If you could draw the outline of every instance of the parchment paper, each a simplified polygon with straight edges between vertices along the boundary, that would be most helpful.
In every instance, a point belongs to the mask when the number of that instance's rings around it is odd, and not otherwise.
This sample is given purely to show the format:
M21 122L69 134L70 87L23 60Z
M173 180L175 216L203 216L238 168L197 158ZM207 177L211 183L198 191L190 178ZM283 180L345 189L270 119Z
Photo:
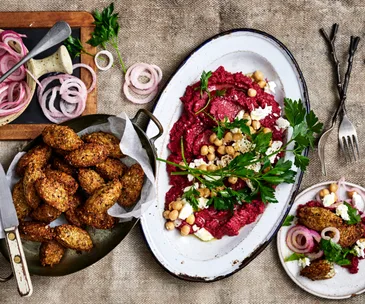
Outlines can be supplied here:
M119 218L122 221L127 221L134 217L139 218L148 208L156 198L156 193L153 173L146 150L144 149L134 128L132 123L124 112L115 117L110 117L107 123L89 127L79 132L78 135L82 135L93 132L100 131L112 133L121 139L120 144L120 148L127 157L121 159L128 167L136 163L140 164L145 173L145 179L140 198L136 204L127 210L116 203L108 210L109 215ZM7 179L11 188L11 190L20 178L15 172L16 164L25 152L19 152L12 161L7 172ZM61 216L50 224L51 227L57 226L67 222L62 214ZM0 222L0 239L4 237L3 229Z

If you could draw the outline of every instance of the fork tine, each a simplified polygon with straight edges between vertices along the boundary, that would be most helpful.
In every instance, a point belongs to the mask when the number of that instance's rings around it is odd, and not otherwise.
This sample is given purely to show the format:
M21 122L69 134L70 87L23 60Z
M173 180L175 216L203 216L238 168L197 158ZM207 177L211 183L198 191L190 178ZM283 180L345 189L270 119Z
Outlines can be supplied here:
M346 145L345 138L343 137L341 137L339 141L342 153L343 154L346 161L347 163L348 161L348 157L346 151L347 153L346 149Z
M351 152L353 161L355 162L357 161L357 157L355 149L353 140L352 136L348 136L347 138L349 146L349 148Z
M346 162L351 162L351 158L350 149L348 144L347 137L344 136L342 139L344 143L344 147L343 152L345 156Z
M360 158L359 147L357 135L356 134L354 135L353 136L354 141L357 154L357 160L361 159Z

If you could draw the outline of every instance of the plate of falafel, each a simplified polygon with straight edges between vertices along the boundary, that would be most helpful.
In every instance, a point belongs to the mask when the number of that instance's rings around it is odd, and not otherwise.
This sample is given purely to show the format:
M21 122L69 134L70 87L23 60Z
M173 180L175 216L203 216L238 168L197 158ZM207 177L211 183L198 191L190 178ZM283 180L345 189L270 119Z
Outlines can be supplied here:
M363 278L365 274L365 262L361 261L365 258L365 189L360 186L347 182L342 179L337 182L326 182L315 185L305 190L297 196L292 208L277 235L277 245L280 261L290 278L300 287L310 293L323 298L336 299L345 299L363 293L365 289L365 282Z

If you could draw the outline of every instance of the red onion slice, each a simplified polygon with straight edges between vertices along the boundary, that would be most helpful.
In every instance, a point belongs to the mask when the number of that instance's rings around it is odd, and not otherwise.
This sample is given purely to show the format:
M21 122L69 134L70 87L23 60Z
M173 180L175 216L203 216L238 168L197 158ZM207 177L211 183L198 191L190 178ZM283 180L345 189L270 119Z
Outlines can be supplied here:
M298 225L297 225L290 228L287 234L286 241L286 243L290 250L297 253L305 253L310 252L313 250L314 244L312 235L310 230L304 226ZM304 244L299 244L298 241L298 237L300 236L305 240Z
M323 250L321 250L315 253L306 253L306 255L311 261L314 260L318 259L322 257L324 253Z
M327 227L321 231L321 237L326 240L331 240L335 243L339 243L338 242L340 239L340 232L337 228L333 227ZM332 232L334 233L334 237L332 238L326 235L327 232Z
M126 82L125 82L123 86L123 91L126 96L128 100L132 101L133 103L140 104L144 104L150 102L156 95L158 91L158 88L156 88L154 92L153 92L149 95L145 97L141 98L134 97L129 91L130 87L128 86Z
M114 62L114 60L113 56L110 52L106 50L102 50L95 55L94 60L94 61L96 65L99 70L104 71L109 70L112 66ZM98 59L100 56L101 55L106 55L104 56L108 57L108 64L104 67L99 64Z
M96 84L96 74L94 70L88 65L80 63L81 64L74 64L72 69L83 68L87 69L90 73L92 77L92 83L88 89L87 88L87 93L89 93L95 88Z

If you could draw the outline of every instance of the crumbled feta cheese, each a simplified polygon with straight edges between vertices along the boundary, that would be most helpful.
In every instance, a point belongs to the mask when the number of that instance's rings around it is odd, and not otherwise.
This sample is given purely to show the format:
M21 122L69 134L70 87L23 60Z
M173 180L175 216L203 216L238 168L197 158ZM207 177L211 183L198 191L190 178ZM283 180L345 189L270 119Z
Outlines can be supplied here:
M305 267L310 265L310 259L306 257L303 258L299 259L298 258L298 263L299 267L305 268Z
M233 143L232 145L235 149L237 147L239 152L245 153L249 152L254 146L251 141L244 137L244 138Z
M196 168L203 164L208 165L203 159L196 159L189 164L189 168ZM187 177L189 181L193 181L194 177L193 175L189 174L188 173Z
M194 183L193 185L186 187L185 187L183 191L185 192L189 191L192 187L196 189L200 188L199 187L199 183Z
M222 167L226 167L233 159L231 155L225 154L227 155L222 156L221 159L216 161L216 164Z
M209 200L209 199L202 197L200 197L197 199L198 203L198 208L200 209L204 209L208 208L207 204Z
M234 128L230 130L232 133L238 133L242 134L242 132L240 128Z
M244 112L245 114L244 110L240 110L236 116L235 118L239 120L242 120L243 118Z
M213 239L214 238L212 234L207 230L204 228L199 229L197 232L194 233L194 234L203 241L209 241Z
M280 129L284 129L284 130L288 128L290 125L290 123L285 119L281 117L279 117L276 122L276 124Z
M183 220L177 219L174 221L174 226L177 227L179 227L181 225L182 221Z
M187 201L183 206L179 213L179 214L178 218L182 220L184 220L193 213L193 208Z
M199 228L195 223L192 227L192 230L195 232L199 230Z
M348 207L344 204L340 204L336 209L336 215L341 216L343 220L347 220L346 221L350 220L350 218L348 212Z
M267 107L263 108L260 107L252 111L250 115L253 120L258 120L258 121L263 119L267 116L272 113L272 106L265 106Z
M332 193L325 195L323 199L323 203L324 207L328 207L335 203L335 193L332 192Z
M357 241L355 246L353 248L355 251L358 257L360 257L364 258L365 256L365 240L363 239L361 239Z
M265 92L273 95L274 93L275 95L275 89L277 86L275 82L273 81L269 81L264 88L264 90Z
M252 170L256 172L260 172L261 167L261 163L259 162L255 162L257 163L254 163L248 166L246 166L246 168Z
M365 208L365 203L361 196L361 195L357 194L359 193L354 192L352 199L352 201L355 207L359 210L363 212L364 212Z
M271 147L268 148L266 152L266 155L270 155L270 154L274 153L280 149L282 145L282 142L280 141L273 141ZM275 162L275 159L277 154L274 154L269 157L270 162L273 163Z

